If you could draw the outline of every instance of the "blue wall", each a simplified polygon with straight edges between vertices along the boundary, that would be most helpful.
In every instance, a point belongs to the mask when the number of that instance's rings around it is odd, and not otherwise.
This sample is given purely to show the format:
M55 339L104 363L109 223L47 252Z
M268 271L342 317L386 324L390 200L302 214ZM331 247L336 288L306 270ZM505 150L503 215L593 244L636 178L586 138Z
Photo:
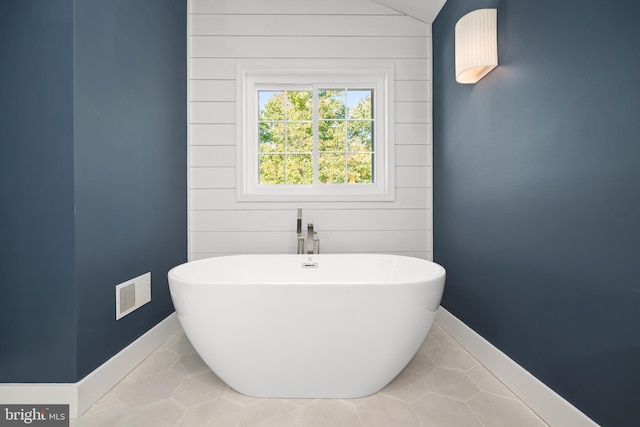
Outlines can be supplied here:
M1 67L3 92L7 89L12 96L2 102L1 114L12 119L9 126L2 126L2 216L0 222L3 237L2 284L10 296L0 299L2 338L0 373L1 382L76 382L174 311L169 296L166 272L186 258L186 0L57 1L17 0L1 4L3 48L9 50L11 68ZM117 322L115 318L115 285L149 271L152 275L152 302Z
M186 0L121 0L117 1L84 0L76 2L75 32L75 116L76 276L78 291L78 367L80 379L173 311L167 281L167 272L171 267L186 261L186 164ZM152 303L115 322L115 285L146 272L152 272Z
M433 24L434 85L434 257L449 271L443 306L602 426L640 426L640 282L637 271L640 264L640 87L638 80L640 27L635 22L640 6L634 2L484 0L449 0ZM476 85L458 85L454 78L454 25L467 12L484 7L498 7L500 66Z
M74 283L73 61L73 1L16 1L0 1L0 300L0 382L32 382L45 378L51 381L64 381L75 376L75 358L76 342L75 325L76 297Z

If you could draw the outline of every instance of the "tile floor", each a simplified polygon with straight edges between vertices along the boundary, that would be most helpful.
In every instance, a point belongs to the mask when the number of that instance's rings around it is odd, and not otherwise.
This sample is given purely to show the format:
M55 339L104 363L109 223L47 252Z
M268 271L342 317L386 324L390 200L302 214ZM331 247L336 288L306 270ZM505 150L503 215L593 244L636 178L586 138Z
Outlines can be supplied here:
M261 399L244 396L227 387L201 360L182 331L177 332L105 396L79 418L70 422L72 427L118 426L181 427L203 426L242 427L272 426L335 427L542 427L547 425L482 366L438 325L434 324L418 353L401 374L385 388L374 395L358 399Z

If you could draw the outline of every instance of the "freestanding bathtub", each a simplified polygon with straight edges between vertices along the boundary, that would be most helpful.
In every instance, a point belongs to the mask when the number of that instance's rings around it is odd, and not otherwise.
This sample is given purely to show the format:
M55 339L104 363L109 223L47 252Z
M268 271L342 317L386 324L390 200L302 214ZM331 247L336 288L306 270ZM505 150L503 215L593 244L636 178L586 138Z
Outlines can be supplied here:
M369 254L324 254L320 255L241 255L212 258L186 263L173 268L168 274L171 296L179 319L187 336L205 363L230 387L249 396L283 398L352 398L366 396L377 392L394 379L414 356L430 329L444 289L445 270L433 262L404 256Z

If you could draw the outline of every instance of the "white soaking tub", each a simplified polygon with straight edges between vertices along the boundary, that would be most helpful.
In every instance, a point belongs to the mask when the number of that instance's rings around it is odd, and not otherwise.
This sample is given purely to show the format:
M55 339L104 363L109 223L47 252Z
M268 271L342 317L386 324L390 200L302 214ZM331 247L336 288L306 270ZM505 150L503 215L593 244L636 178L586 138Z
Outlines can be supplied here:
M397 376L416 353L430 329L444 289L445 270L437 264L423 259L392 255L368 254L323 254L319 255L238 255L205 259L179 265L168 272L171 296L183 329L198 353L211 369L232 388L241 393L257 397L290 398L352 398L370 395L380 390Z

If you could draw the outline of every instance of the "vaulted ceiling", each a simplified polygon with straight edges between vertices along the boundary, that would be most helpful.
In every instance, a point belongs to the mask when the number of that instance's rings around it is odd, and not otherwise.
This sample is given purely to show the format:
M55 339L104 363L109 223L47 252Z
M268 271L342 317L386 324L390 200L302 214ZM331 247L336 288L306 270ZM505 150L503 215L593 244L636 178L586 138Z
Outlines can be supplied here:
M371 0L377 3L388 7L402 13L428 23L432 23L447 0Z

